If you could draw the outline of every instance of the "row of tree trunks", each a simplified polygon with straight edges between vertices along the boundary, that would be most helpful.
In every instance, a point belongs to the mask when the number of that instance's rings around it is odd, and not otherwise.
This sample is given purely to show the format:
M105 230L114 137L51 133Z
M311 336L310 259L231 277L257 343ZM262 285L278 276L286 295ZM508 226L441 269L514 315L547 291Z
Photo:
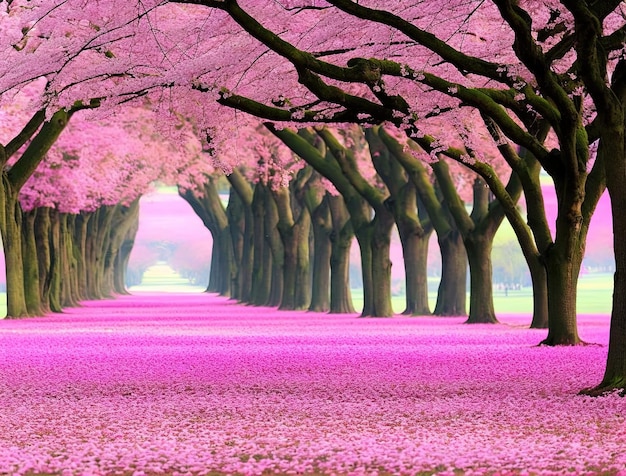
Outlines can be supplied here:
M343 199L350 218L350 226L359 244L363 282L364 304L362 316L388 317L394 313L391 304L391 264L389 258L389 247L393 225L403 229L403 243L408 248L404 249L405 269L410 269L406 290L407 301L405 312L416 314L421 310L426 315L428 308L426 277L427 233L419 228L418 213L411 205L417 205L414 184L410 182L405 171L395 163L394 168L387 171L389 155L372 134L368 136L370 152L375 151L372 158L381 157L375 163L379 176L387 187L381 188L365 179L359 172L353 151L341 145L331 132L325 129L319 129L314 132L304 129L295 133L286 129L278 130L269 125L271 131L318 172L333 183ZM408 252L409 242L414 246L418 238L424 240L421 254ZM404 187L406 198L387 193L389 188L397 190ZM466 264L456 271L465 282ZM464 309L465 285L458 292ZM318 146L320 137L325 147ZM407 238L413 234L413 241ZM414 278L421 274L422 279ZM376 283L371 277L376 276ZM353 142L358 142L358 137Z
M376 127L365 130L365 137L368 143L374 167L388 189L390 197L386 200L386 204L392 213L402 246L405 272L405 287L406 303L404 314L409 315L429 315L430 311L428 300L427 273L427 263L428 241L433 228L425 215L423 205L418 206L418 190L400 162L394 158L389 149L380 137L381 128Z
M250 304L276 306L282 309L309 309L318 311L353 312L349 295L347 250L354 235L360 248L364 294L363 316L391 316L394 312L391 305L391 263L389 259L391 232L394 226L398 229L404 255L406 300L405 315L425 315L430 313L426 275L427 242L432 230L436 230L442 257L442 273L434 314L439 315L466 315L467 267L470 271L470 307L467 323L498 323L493 304L491 250L494 237L508 210L494 199L486 183L477 176L473 188L473 209L469 214L455 187L445 160L432 164L435 180L427 173L425 167L380 127L368 129L364 136L382 187L366 181L358 170L353 151L342 145L328 129L292 131L273 129L270 124L269 129L309 164L291 182L289 188L276 188L261 183L251 186L237 170L230 175L231 193L227 208L221 203L213 178L208 179L201 199L186 191L180 191L213 234L215 250L209 289ZM534 266L533 285L541 291L535 301L534 327L546 327L548 275L538 253L534 253L528 263ZM504 191L513 209L521 194L522 180L513 173ZM318 174L330 180L341 194L337 197L321 194L311 185ZM348 216L341 224L334 221L333 213L340 201ZM251 277L249 288L243 277Z
M227 275L232 276L232 286L220 289L209 285L207 291L229 296L241 302L259 306L270 306L282 309L304 309L322 312L354 312L349 285L349 253L354 234L342 198L332 196L311 185L320 178L309 168L304 168L289 189L275 189L262 183L250 184L239 170L235 170L227 177L231 185L227 207L219 197L216 177L208 177L200 194L181 189L179 193L202 219L212 235L214 250L210 274L215 277ZM226 228L230 240L224 241Z
M49 312L61 312L64 308L78 306L81 300L109 297L126 292L124 279L126 267L138 225L138 200L127 206L105 206L93 212L78 215L61 213L51 208L38 208L27 211L22 210L17 200L11 200L13 217L6 231L4 243L8 277L7 289L11 289L7 317L11 318L43 315Z
M363 316L391 316L394 312L391 305L391 265L389 254L391 231L395 225L399 231L405 260L407 298L405 314L429 314L425 273L426 241L431 229L436 230L442 257L442 275L434 313L438 315L463 315L466 311L466 269L470 267L470 310L467 323L498 323L493 306L491 251L494 236L504 218L520 197L522 188L531 192L537 184L534 171L512 175L501 196L507 200L506 207L494 199L484 181L478 177L473 186L473 208L470 214L456 191L446 161L433 163L434 183L420 162L403 151L401 145L381 128L372 128L365 133L373 163L384 187L375 186L360 175L351 150L343 146L328 129L292 131L286 129L276 130L269 126L270 130L321 175L333 182L340 196L315 196L307 181L314 176L306 167L291 183L290 188L278 189L262 184L241 186L241 173L233 174L229 217L222 204L213 214L219 213L226 225L214 228L214 242L223 243L217 232L231 226L228 244L218 244L216 254L231 263L216 274L230 274L234 283L242 276L252 276L249 296L233 293L234 298L257 305L277 306L283 309L309 309L318 311L353 312L349 295L347 253L352 237L356 237L360 249L364 295ZM528 224L537 236L527 255L535 292L533 327L550 327L546 345L579 343L571 307L575 305L575 280L571 276L579 270L587 224L586 217L581 223L580 232L550 246L539 246L552 243L541 239L545 220L535 223L531 217ZM348 213L343 223L335 223L333 212L343 208ZM248 264L238 267L245 250L250 250ZM560 235L567 236L573 228L565 222ZM564 319L559 320L557 309L566 310ZM308 262L313 244L313 271ZM220 200L213 199L203 213ZM532 166L532 156L523 163ZM215 190L204 196L218 196ZM242 284L233 284L233 288L243 288Z

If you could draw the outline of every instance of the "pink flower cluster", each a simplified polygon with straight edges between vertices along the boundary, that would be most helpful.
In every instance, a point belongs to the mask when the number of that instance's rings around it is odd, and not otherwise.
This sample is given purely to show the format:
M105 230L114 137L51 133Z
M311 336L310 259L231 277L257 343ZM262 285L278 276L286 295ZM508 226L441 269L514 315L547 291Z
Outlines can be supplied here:
M576 395L579 389L596 384L602 376L608 333L607 316L583 316L580 336L603 346L556 348L536 347L546 332L526 329L528 316L500 316L506 325L463 325L463 318L421 318L361 319L353 315L329 315L245 307L209 294L160 295L138 293L112 301L89 302L60 316L0 322L0 474L137 475L263 474L462 474L626 474L624 399L614 395L596 399Z

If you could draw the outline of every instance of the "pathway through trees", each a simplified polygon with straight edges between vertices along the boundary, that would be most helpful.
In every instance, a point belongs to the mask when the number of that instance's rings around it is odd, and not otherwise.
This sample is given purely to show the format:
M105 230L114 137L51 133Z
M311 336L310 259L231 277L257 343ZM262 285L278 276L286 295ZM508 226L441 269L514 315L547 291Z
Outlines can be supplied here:
M603 370L607 347L535 347L543 331L526 329L528 316L502 316L504 324L467 326L462 318L421 318L363 319L356 316L284 311L246 306L207 293L161 294L143 292L113 300L86 302L83 307L42 318L0 321L0 401L0 474L124 474L205 474L212 470L222 473L259 474L264 471L299 474L359 474L457 471L545 473L552 470L614 474L625 467L623 399L613 396L597 399L576 395L579 389L596 383ZM608 342L607 316L581 316L581 336L585 341Z

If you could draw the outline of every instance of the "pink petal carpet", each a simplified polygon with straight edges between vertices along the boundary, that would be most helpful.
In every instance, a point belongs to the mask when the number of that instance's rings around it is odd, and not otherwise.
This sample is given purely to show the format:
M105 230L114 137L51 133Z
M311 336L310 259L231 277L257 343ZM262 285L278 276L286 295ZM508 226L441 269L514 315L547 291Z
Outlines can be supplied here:
M463 325L463 318L405 317L365 319L352 315L329 315L242 306L224 298L206 294L160 294L144 292L114 300L84 303L83 307L42 318L0 321L0 475L112 475L299 474L373 475L488 474L626 474L626 399L613 395L595 399L577 395L578 390L598 383L602 376L608 336L608 316L580 316L580 337L599 345L559 348L536 347L546 331L527 329L529 315L505 315L499 325Z

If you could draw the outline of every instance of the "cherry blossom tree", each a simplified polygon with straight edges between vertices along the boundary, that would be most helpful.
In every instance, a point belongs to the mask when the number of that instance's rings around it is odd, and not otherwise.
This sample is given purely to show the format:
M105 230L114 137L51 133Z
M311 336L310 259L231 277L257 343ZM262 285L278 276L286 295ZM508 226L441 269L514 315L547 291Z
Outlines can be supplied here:
M21 189L66 126L71 116L83 106L78 105L69 111L61 110L46 119L44 110L39 110L29 119L16 126L20 120L11 116L15 109L3 109L3 116L12 118L3 124L5 126L4 135L11 138L0 147L0 164L2 168L2 183L0 187L0 230L2 234L6 265L7 293L7 310L9 317L29 316L24 288L28 276L24 275L21 233L21 211L18 198ZM26 98L21 95L15 97L15 104L23 104L30 101L27 94Z
M113 11L121 15L114 15L99 6L70 2L58 9L59 5L45 2L0 2L0 47L3 53L0 65L0 104L12 117L2 124L6 131L0 159L5 177L2 186L2 210L1 228L7 261L8 315L17 317L30 314L24 295L23 258L19 236L21 224L17 199L19 192L76 111L87 108L100 107L104 114L119 103L145 94L145 85L140 82L152 68L132 68L127 61L128 57L116 59L105 45L125 43L128 48L132 43L138 22L131 26L128 19L137 18L138 9L119 3ZM120 77L134 81L134 87L125 90L126 82L119 82ZM140 18L155 5L146 5L146 10L141 9ZM18 110L21 114L10 114Z
M220 155L220 162L231 185L231 192L227 207L222 203L215 185L221 174L207 175L195 178L199 183L194 187L180 188L180 193L201 218L214 237L214 261L208 290L247 301L256 290L265 289L269 294L254 298L254 304L276 305L283 309L307 309L311 303L311 272L309 262L309 238L311 227L311 198L309 192L313 173L258 122L249 126L239 128L237 135L245 140L235 145L230 154ZM245 283L242 276L264 272L264 278ZM271 266L261 261L267 249L271 252ZM253 240L251 231L256 226L263 226L265 231L253 234L259 239ZM271 283L269 287L257 287L262 282ZM254 201L261 206L253 213ZM305 202L308 195L310 208Z
M514 4L505 0L481 4L478 8L463 2L452 2L443 6L430 1L408 6L401 3L392 7L375 2L359 4L345 0L334 0L309 8L308 4L295 4L288 7L248 4L243 8L236 2L193 1L225 13L252 37L285 60L282 64L291 74L284 76L282 96L290 107L278 107L270 100L277 97L277 86L254 94L249 90L222 92L220 100L223 104L241 108L273 120L335 120L348 117L361 120L390 121L405 127L410 134L424 133L416 119L429 112L441 113L461 107L476 108L496 124L506 139L525 147L555 179L561 200L556 237L543 236L540 252L547 263L551 324L547 344L573 344L579 342L575 322L575 287L589 217L603 183L599 159L597 167L570 174L566 164L588 163L587 145L599 137L597 109L591 101L600 97L586 94L592 77L578 71L579 42L572 41L583 25L573 22L574 18L605 23L606 33L596 27L593 41L604 42L605 60L585 69L585 73L606 69L592 78L605 78L615 65L610 52L619 52L621 28L619 1L584 11L569 4ZM557 132L559 148L548 149L533 133L531 125L544 120ZM496 34L486 39L480 32L494 30ZM305 30L299 27L304 24L324 26ZM527 161L521 160L517 172L522 173ZM296 90L287 78L300 82ZM585 60L598 58L598 53L585 56ZM607 83L604 90L618 88Z
M445 155L457 160L448 163L437 149L433 148L426 137L415 139L424 146L422 151L413 141L399 138L397 133L391 134L383 128L379 135L392 156L383 161L397 160L415 184L420 197L437 232L440 247L442 251L442 277L435 314L444 314L440 302L447 302L454 314L464 313L465 303L466 260L469 259L470 277L470 309L468 323L497 322L493 304L491 257L491 248L495 234L505 215L500 202L492 199L484 181L467 167L472 161L460 157L480 154L482 158L489 155L489 162L498 175L504 178L510 173L486 132L471 139L472 147L466 147L463 143L469 143L471 127L461 125L456 147L452 146L445 149ZM521 185L514 173L507 188L512 201L516 203L521 193ZM545 313L534 312L532 327L539 327L539 316L547 317ZM432 179L427 176L424 162L429 163L433 175ZM434 119L438 121L438 129L443 132L451 126ZM469 214L465 206L472 202L473 211ZM455 294L454 289L461 289L462 293ZM451 140L455 134L447 134Z
M25 225L23 229L24 268L29 278L24 281L27 303L30 314L40 314L48 310L59 311L64 307L75 305L82 299L104 297L125 292L125 271L137 228L138 198L150 188L155 180L174 181L179 169L188 163L193 169L193 161L197 156L194 150L174 149L173 144L163 139L155 129L155 124L146 108L125 109L105 123L78 116L55 143L40 166L23 187L20 196L20 203L25 212Z

